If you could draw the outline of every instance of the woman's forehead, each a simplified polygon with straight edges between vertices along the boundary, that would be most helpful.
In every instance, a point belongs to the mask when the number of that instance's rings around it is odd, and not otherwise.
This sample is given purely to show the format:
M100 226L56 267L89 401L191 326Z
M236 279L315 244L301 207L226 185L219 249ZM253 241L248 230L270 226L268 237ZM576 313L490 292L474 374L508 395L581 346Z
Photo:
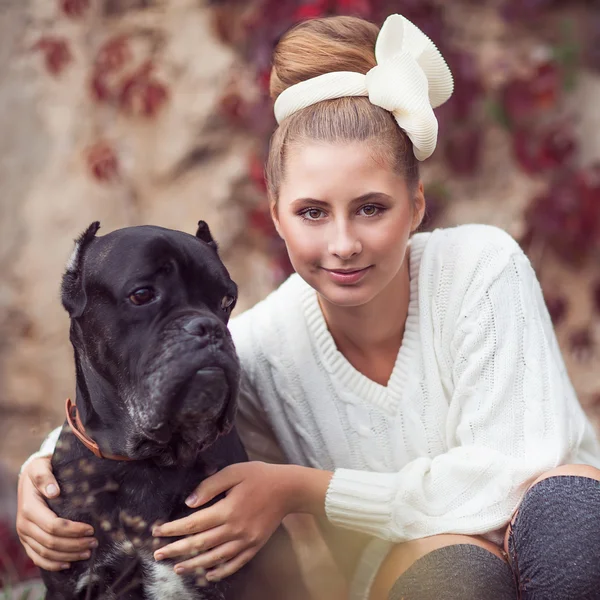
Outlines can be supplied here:
M286 198L290 201L298 197L313 197L318 198L323 195L346 195L350 194L354 197L377 191L389 194L397 189L402 180L393 169L376 160L372 147L367 142L346 143L342 144L314 143L307 142L301 145L296 145L290 149L280 193L280 198Z

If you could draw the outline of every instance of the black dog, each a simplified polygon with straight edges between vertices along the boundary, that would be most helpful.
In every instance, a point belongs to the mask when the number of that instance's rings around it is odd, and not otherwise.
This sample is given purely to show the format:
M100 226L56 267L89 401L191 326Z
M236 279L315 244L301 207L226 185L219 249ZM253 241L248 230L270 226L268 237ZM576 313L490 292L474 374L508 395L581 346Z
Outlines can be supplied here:
M49 505L59 516L92 524L100 544L89 560L74 562L68 571L43 573L48 600L87 599L118 600L308 599L290 544L282 528L245 568L221 582L208 584L199 572L193 576L178 576L173 573L173 561L154 562L153 551L174 539L155 540L150 533L154 523L176 520L193 512L183 501L203 479L227 465L248 459L233 426L240 365L226 325L238 291L221 261L207 225L200 221L196 236L157 227L130 227L96 238L99 223L93 223L78 239L62 283L62 301L71 318L70 337L74 349L77 387L75 407L67 402L67 418L51 463L63 494Z

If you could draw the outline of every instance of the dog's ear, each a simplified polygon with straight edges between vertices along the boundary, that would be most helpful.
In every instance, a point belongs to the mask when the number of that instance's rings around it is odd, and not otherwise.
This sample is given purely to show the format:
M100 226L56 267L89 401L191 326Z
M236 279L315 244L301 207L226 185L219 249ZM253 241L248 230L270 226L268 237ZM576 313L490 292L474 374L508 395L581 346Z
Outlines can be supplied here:
M81 316L85 307L86 297L82 282L82 268L83 256L86 248L95 237L100 227L100 222L96 221L91 224L75 241L75 247L67 264L66 271L63 275L61 289L61 297L62 303L72 319Z
M198 228L196 233L196 237L206 243L210 246L216 250L218 250L218 244L214 241L208 225L205 221L201 220L198 223Z

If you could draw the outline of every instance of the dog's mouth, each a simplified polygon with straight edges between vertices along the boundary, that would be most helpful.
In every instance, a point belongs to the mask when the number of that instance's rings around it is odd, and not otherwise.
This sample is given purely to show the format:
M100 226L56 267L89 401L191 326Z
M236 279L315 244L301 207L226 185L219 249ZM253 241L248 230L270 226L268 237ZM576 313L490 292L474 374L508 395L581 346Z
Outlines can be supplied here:
M218 437L230 431L233 424L232 393L225 371L219 367L206 367L198 370L173 389L171 398L161 400L166 408L166 416L155 427L144 427L132 442L131 456L138 460L151 458L162 465L186 464L194 461L197 455L214 443Z

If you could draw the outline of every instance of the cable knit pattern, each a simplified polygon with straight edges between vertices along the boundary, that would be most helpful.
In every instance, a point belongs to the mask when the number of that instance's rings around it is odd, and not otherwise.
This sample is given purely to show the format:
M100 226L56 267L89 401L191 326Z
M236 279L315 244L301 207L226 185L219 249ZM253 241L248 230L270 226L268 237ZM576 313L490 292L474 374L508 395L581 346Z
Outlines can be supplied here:
M525 255L509 235L495 227L468 225L412 236L410 260L411 283L409 309L403 342L387 387L360 374L337 349L319 306L315 291L295 274L263 302L232 321L231 329L249 383L240 402L240 430L251 454L258 439L252 432L268 428L270 438L262 437L255 456L282 453L289 462L336 470L326 497L326 513L333 523L397 543L440 533L484 534L499 542L498 529L505 526L531 480L541 473L565 462L580 462L600 466L600 450L591 425L578 402L564 366L537 279Z
M490 226L468 225L413 235L410 248L410 297L404 338L387 387L362 376L337 349L326 325L314 291L296 274L264 300L229 324L244 369L237 417L239 430L252 458L298 464L335 471L326 496L326 515L334 523L393 543L441 533L483 534L498 542L498 529L505 526L530 482L541 473L563 463L585 463L600 467L600 449L589 420L585 416L569 380L535 274L518 245L505 232ZM371 549L373 556L384 556L380 548Z

